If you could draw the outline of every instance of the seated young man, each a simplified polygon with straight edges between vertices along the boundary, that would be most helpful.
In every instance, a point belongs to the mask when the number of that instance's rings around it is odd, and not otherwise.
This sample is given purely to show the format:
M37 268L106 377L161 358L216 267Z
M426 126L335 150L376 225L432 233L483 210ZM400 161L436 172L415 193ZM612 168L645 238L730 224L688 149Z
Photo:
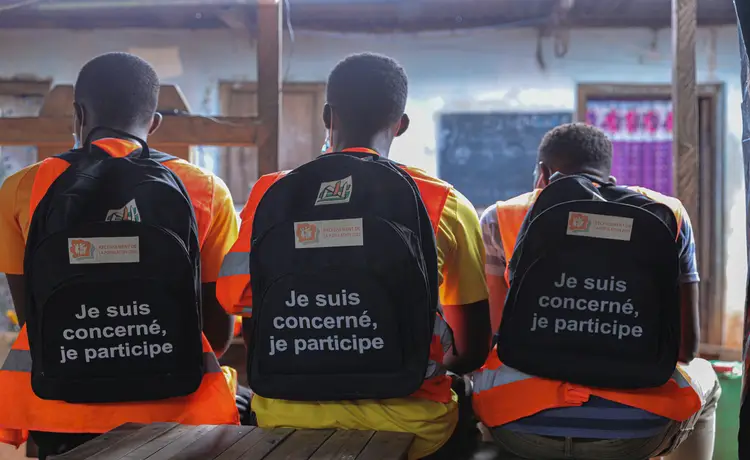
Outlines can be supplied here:
M417 436L410 452L410 459L422 458L435 452L448 441L458 421L457 395L451 390L451 380L445 369L461 374L467 373L481 365L489 346L489 321L486 288L482 271L483 257L478 221L474 208L458 191L450 188L439 215L430 215L436 235L440 283L439 298L445 317L455 335L455 349L441 317L437 318L429 360L437 365L426 376L421 388L410 397L393 399L322 402L297 402L253 396L251 405L260 427L334 428L410 432ZM407 78L401 66L388 57L371 54L357 54L342 60L329 75L323 119L329 133L330 151L352 155L388 156L392 141L408 129L409 117L404 113L407 96ZM273 180L270 174L258 181L241 216L242 222L239 239L225 259L217 290L220 302L229 313L242 315L249 324L253 309L247 262L251 245L253 221L260 187L269 187ZM449 186L415 168L402 167L418 185L429 182ZM243 336L248 344L253 341L246 323Z
M489 428L500 451L518 459L569 458L594 460L608 458L640 460L668 454L669 460L682 459L709 460L713 453L716 405L721 391L717 378L708 361L695 358L699 342L698 299L698 276L693 235L689 217L679 200L641 187L630 188L672 209L678 221L680 257L680 289L682 324L682 340L678 368L670 382L661 388L626 392L632 395L658 392L660 400L631 398L630 405L616 402L619 392L610 392L611 399L594 396L577 396L560 405L542 403L553 398L536 397L529 388L537 379L513 369L514 377L501 379L498 373L509 368L499 362L496 350L492 351L483 369L474 374L474 408L481 421ZM498 331L508 290L506 267L512 256L523 218L554 174L587 174L604 183L616 181L610 175L612 159L612 144L603 132L595 127L577 123L558 126L543 137L539 150L536 190L489 207L482 215L481 224L486 253L485 269L489 290L493 331ZM566 383L560 382L556 391L569 391Z
M203 304L202 315L204 335L211 347L204 357L209 365L198 390L192 395L161 401L96 404L74 404L37 397L31 386L31 358L26 330L24 254L35 205L68 166L63 160L53 157L23 169L6 179L0 190L0 272L6 273L20 325L24 326L0 373L0 441L18 445L24 441L28 430L40 450L40 458L70 450L85 441L127 422L178 422L188 424L238 424L239 418L232 393L216 359L228 346L232 329L232 318L223 311L216 298L216 281L223 258L236 238L238 223L229 191L220 179L183 160L173 159L164 163L184 184L195 212L199 234ZM124 157L141 151L141 144L119 133L126 133L144 140L159 127L162 118L156 111L160 86L159 79L150 64L135 56L124 53L108 53L89 61L81 70L75 85L75 134L82 144L87 138L96 149L114 157ZM120 220L139 220L136 202L123 209ZM76 150L75 155L95 154L84 150Z

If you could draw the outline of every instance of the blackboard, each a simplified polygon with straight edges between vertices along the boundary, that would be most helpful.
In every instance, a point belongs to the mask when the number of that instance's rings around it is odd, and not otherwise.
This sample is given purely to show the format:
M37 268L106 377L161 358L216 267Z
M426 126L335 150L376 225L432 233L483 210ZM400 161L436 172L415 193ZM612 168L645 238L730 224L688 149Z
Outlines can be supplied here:
M506 200L531 190L533 186L533 176L539 143L546 132L558 125L571 122L573 113L567 112L551 113L453 113L440 115L437 144L439 177L450 183L463 194L478 208L484 208L500 200Z

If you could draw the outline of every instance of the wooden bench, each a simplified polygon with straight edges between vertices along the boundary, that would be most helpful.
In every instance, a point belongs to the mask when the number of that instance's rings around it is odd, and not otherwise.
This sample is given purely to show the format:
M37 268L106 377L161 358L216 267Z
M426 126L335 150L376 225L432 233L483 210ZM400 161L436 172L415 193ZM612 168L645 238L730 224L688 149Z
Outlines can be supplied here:
M126 424L100 436L67 453L49 458L56 460L308 460L406 460L408 451L414 438L413 434L348 430L297 430L283 428L268 430L253 427L222 425L187 426L170 423L159 423L150 425Z

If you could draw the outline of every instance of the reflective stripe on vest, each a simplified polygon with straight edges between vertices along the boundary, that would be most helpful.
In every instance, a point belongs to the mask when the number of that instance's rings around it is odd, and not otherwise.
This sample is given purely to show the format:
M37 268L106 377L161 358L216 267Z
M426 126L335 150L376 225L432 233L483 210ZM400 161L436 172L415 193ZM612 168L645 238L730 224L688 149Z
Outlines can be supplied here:
M473 373L474 385L473 408L480 420L490 427L501 426L548 409L579 406L588 400L591 395L628 406L637 408L677 421L687 420L701 408L701 401L698 389L678 365L670 380L660 387L640 390L604 390L580 386L558 381L539 378L524 373L501 363L494 348L481 370ZM508 279L507 262L511 260L520 228L527 213L539 195L539 189L506 201L497 203L496 207L499 227L506 258L506 282ZM629 187L633 190L668 206L673 210L678 223L678 235L683 221L682 208L678 200L664 196L640 187Z
M210 424L240 424L234 397L221 370L217 359L205 337L202 340L205 374L197 391L189 396L146 402L91 404L72 404L60 401L42 400L35 395L31 387L31 361L27 333L24 325L0 370L0 408L0 441L18 446L25 441L29 431L63 432L70 433L103 433L129 422L143 423L172 422L191 425ZM30 202L30 217L34 214L36 207L52 184L68 167L70 163L52 156L41 163L34 180ZM191 195L200 227L207 228L211 216L198 210L207 208L210 212L212 195L200 194L200 188L193 186ZM95 143L113 156L124 156L139 146L130 142L117 139L106 139Z
M214 424L239 424L239 415L236 408L234 396L230 391L229 385L210 346L204 336L202 341L206 373L197 391L189 396L146 402L87 404L72 404L60 401L38 399L31 388L30 357L27 332L24 325L0 371L0 407L4 408L0 413L0 441L17 445L25 441L24 431L40 431L74 433L104 433L127 422L142 423L172 422L189 425Z
M225 308L235 302L230 293L237 292L249 291L250 281L249 265L252 223L255 211L264 194L274 183L289 171L284 171L263 176L253 187L248 202L242 212L242 229L238 241L224 259L217 284L217 295ZM451 401L450 380L443 365L444 354L453 346L453 338L449 327L442 314L442 309L439 309L434 327L427 370L422 387L412 396L447 403ZM429 214L433 230L437 236L441 216L450 191L450 186L443 182L404 167L403 169L414 179L419 189L421 197ZM241 313L252 316L252 305L242 305ZM248 298L252 293L246 292Z

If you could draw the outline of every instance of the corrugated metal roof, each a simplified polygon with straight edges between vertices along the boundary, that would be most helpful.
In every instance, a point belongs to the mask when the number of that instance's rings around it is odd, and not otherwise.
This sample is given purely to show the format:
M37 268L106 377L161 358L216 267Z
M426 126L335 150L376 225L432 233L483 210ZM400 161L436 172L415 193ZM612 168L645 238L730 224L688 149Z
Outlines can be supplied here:
M338 32L381 32L471 28L476 27L540 27L553 22L553 13L562 4L561 0L289 0L293 26L298 29L314 29ZM96 27L205 28L227 27L226 14L247 19L251 25L254 20L253 13L257 0L42 0L32 5L3 11L3 7L19 0L0 0L0 27L43 27L88 28ZM567 13L554 20L571 27L666 27L670 25L671 0L566 0L574 5ZM699 24L734 24L735 16L731 0L698 0Z

